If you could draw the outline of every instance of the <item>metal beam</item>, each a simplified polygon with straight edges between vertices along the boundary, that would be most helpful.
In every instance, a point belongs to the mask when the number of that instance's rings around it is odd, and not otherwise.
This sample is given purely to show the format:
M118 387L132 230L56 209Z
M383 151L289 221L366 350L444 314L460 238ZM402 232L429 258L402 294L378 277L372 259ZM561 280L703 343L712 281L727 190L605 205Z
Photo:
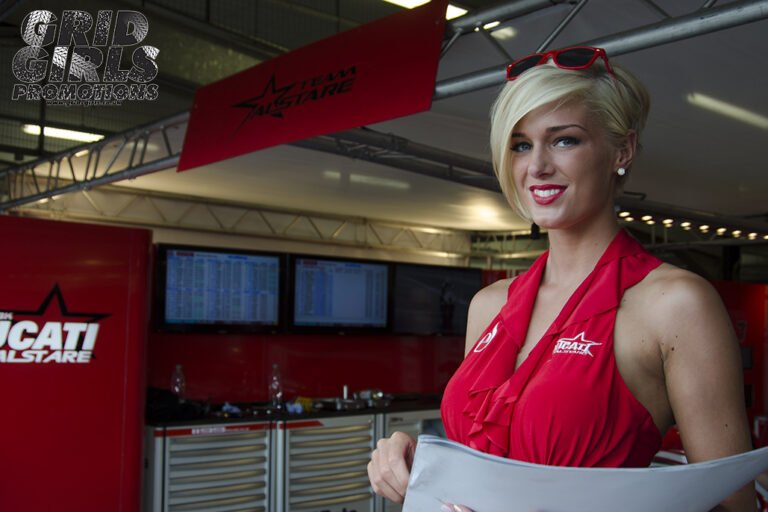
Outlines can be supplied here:
M536 53L546 50L552 42L567 26L586 4L588 0L579 0L579 1L558 25L536 49Z
M86 189L147 174L175 166L178 162L181 147L172 147L168 132L186 124L190 113L185 112L157 122L144 125L124 133L113 135L94 143L80 145L63 152L10 168L0 170L0 179L6 179L9 197L0 204L0 211L69 192ZM161 151L148 155L146 147L152 137L161 138Z
M584 45L602 47L612 56L616 56L750 23L768 18L768 0L741 0L719 7L702 9L687 15L662 21L635 29L580 43ZM470 92L503 84L505 80L505 66L495 66L478 71L438 82L435 89L434 100L439 100Z
M440 161L426 158L426 154L417 156L411 153L400 153L373 145L362 144L340 138L329 137L316 137L290 143L292 146L335 154L404 170L431 177L497 192L499 191L498 183L495 178L486 174L466 169ZM432 148L433 152L442 151L436 148ZM480 162L486 165L491 164Z
M476 10L450 21L446 23L446 31L450 34L458 32L464 34L474 31L476 28L480 28L489 22L496 21L502 22L560 4L568 3L568 0L519 0L513 2L505 1L490 7Z
M286 240L318 244L346 245L360 249L373 249L421 254L447 254L455 258L468 258L471 248L470 231L428 226L370 218L330 214L265 206L232 201L218 200L123 187L106 186L90 191L82 190L60 197L54 201L39 202L19 212L26 216L119 224L157 228L211 233L253 238Z
M335 133L332 137L386 149L399 153L417 157L472 171L476 173L495 178L492 163L488 162L457 153L414 142L408 139L391 134L387 134L364 128Z

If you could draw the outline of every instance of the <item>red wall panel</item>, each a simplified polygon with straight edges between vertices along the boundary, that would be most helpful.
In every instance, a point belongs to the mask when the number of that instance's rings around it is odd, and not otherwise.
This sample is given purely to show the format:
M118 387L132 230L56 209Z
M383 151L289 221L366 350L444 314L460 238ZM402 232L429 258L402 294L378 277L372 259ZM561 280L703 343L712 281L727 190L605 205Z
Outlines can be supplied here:
M0 216L0 231L4 240L0 260L4 275L0 296L0 386L3 390L4 421L0 423L0 438L4 439L0 469L0 510L33 512L54 510L103 511L138 511L140 503L145 349L147 326L148 273L151 235L149 231ZM87 335L74 336L68 351L69 327L76 324L97 326L91 352ZM65 352L93 356L82 363L66 362Z
M766 374L765 370L768 354L765 347L768 343L768 285L727 281L716 281L712 283L722 298L732 322L744 355L751 359L751 368L744 368L744 379L747 396L749 420L753 422L754 416L768 414L768 408L766 392Z
M350 392L367 388L379 388L388 393L440 393L463 358L464 340L458 337L434 337L335 335L245 335L151 333L149 348L149 385L168 390L175 363L183 364L187 385L187 394L194 399L210 399L214 401L262 401L267 399L267 386L272 362L280 365L285 396L289 399L299 395L314 397L341 396L343 385L348 385Z

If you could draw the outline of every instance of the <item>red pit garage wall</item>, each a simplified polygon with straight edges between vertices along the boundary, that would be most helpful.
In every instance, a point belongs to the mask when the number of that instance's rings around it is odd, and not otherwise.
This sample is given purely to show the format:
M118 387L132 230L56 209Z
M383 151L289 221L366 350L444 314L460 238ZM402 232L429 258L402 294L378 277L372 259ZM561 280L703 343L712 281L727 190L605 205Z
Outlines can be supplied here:
M190 398L200 400L245 402L268 400L267 388L273 362L279 364L286 398L290 400L297 396L322 397L342 396L342 386L347 385L350 393L367 388L378 388L387 393L441 393L448 380L463 359L465 339L454 336L328 335L287 335L182 334L150 333L148 378L150 386L168 389L175 364L182 363L187 383L187 392Z
M135 512L140 508L144 387L144 367L148 289L148 269L151 235L149 231L0 216L2 283L0 290L0 387L3 391L3 420L0 424L0 438L3 442L0 470L0 511Z
M768 413L766 390L766 375L765 371L768 355L766 348L768 341L768 285L726 281L716 281L712 283L720 295L726 307L741 347L744 366L744 381L748 415L751 423L756 415L764 415Z

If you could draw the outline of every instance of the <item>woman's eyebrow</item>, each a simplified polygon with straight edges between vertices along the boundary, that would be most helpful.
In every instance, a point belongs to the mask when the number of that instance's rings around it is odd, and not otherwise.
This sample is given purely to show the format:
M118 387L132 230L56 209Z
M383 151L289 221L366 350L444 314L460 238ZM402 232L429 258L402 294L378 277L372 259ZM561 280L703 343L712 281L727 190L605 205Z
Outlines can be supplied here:
M578 128L586 132L586 128L580 124L574 123L575 124L560 125L549 127L544 130L549 133L561 131L569 128L574 127ZM522 132L512 132L510 136L512 138L522 138L527 136Z
M545 130L548 132L552 132L561 131L569 128L574 127L581 129L581 130L586 132L587 131L585 127L579 124L575 123L571 124L561 125L550 127L549 127Z

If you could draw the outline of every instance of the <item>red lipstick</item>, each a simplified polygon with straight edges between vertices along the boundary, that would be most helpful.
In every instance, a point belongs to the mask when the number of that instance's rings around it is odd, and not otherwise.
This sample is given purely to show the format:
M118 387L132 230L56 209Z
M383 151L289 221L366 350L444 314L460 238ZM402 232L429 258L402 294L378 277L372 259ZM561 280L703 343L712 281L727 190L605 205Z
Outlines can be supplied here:
M540 205L547 205L552 203L558 199L568 187L560 185L548 184L546 185L533 185L529 187L533 200Z

